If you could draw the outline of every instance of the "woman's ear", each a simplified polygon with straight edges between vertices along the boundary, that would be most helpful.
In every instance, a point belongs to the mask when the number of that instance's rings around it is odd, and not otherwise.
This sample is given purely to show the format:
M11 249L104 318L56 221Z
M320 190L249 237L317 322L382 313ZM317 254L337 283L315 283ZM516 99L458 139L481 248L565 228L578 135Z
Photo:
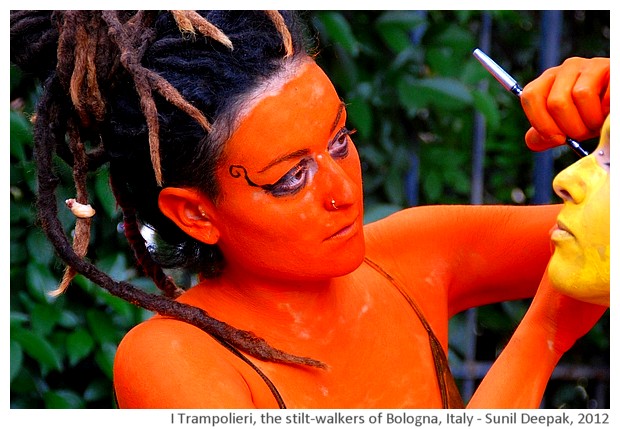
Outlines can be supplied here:
M214 225L215 215L215 208L211 200L196 190L184 188L166 187L160 192L158 200L159 207L163 214L171 220L182 230L187 234L196 239L207 244L214 244L218 241L220 234L218 228Z

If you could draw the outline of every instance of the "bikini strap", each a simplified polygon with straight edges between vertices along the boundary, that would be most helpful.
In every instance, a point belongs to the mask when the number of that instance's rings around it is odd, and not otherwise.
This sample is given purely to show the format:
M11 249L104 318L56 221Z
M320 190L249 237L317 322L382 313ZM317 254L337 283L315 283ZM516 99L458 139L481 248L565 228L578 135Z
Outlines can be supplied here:
M280 409L287 409L286 405L281 395L277 389L275 385L264 372L263 372L252 362L236 348L224 340L217 337L208 332L204 331L208 334L219 343L244 362L260 376L263 381L264 381L274 397Z
M440 343L416 302L409 296L399 282L376 263L365 257L365 262L372 268L387 279L401 294L407 301L415 312L428 335L442 401L443 408L464 408L464 404L461 396L450 370L446 355Z

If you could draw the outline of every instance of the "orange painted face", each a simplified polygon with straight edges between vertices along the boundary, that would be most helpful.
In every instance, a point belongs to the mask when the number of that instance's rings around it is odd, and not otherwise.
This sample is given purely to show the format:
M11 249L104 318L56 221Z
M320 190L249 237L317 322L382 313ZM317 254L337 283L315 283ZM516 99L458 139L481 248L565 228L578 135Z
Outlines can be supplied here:
M263 96L244 118L226 145L221 163L216 174L221 191L215 207L217 227L220 233L218 244L224 255L229 269L275 279L299 279L316 280L347 274L359 266L364 255L362 182L359 157L345 124L346 111L329 79L314 62L301 64L296 72L282 87Z

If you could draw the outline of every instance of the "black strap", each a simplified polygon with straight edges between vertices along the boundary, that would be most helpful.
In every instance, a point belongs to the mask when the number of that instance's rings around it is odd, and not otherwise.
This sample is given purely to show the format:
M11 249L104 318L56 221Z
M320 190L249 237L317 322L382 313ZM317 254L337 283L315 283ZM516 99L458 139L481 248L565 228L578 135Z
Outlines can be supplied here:
M287 408L279 392L276 387L270 379L253 363L249 359L233 346L227 342L223 340L212 335L211 333L207 332L213 338L230 351L236 356L250 366L263 380L266 384L270 390L280 409L285 409Z

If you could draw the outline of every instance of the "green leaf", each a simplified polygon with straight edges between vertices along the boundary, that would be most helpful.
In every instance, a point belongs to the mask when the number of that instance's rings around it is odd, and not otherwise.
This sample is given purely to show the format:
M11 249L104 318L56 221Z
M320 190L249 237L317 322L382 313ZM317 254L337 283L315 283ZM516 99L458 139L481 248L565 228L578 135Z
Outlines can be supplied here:
M44 397L45 407L49 409L74 409L85 408L85 403L81 396L70 390L56 390L45 392Z
M471 105L473 101L472 95L468 88L456 79L450 78L439 77L420 79L416 79L411 76L403 76L397 84L399 100L402 105L412 113L414 113L419 109L425 108L429 106L433 106L441 110L452 111L460 110Z
M455 191L463 195L469 195L471 189L470 182L470 177L464 172L462 168L445 168L443 172L443 176L445 180L446 186L450 187Z
M108 257L100 259L99 264L102 270L107 273L111 277L117 280L121 281L128 280L129 275L132 271L128 269L126 256L122 253L112 253Z
M27 252L22 243L11 240L10 245L10 265L12 268L21 265L23 266L23 263L27 262L28 258Z
M361 138L366 139L371 137L373 126L373 115L370 107L367 101L360 97L352 97L347 105L347 112L348 118L353 127L358 131ZM355 140L355 135L352 139Z
M31 229L26 239L26 246L30 255L34 261L41 265L48 265L53 261L55 254L51 244L50 243L43 232L38 228L36 229Z
M384 187L385 191L388 196L389 202L396 205L400 205L404 204L405 200L405 194L403 176L402 171L396 168L395 169L393 164L392 167L385 178Z
M93 337L99 344L112 343L116 343L119 341L122 334L117 331L112 322L110 316L98 309L91 309L87 311L86 317L89 329Z
M416 11L402 11L387 11L381 14L381 15L376 22L377 27L388 26L398 26L404 30L412 30L421 27L426 26L427 22L426 18L421 14Z
M15 326L15 327L23 324L29 321L30 319L29 315L25 313L16 311L11 311L10 314L10 325L11 327Z
M55 299L51 297L47 294L58 286L59 281L53 276L48 267L38 264L34 262L30 262L27 267L26 272L26 280L28 288L32 296L43 302L51 302Z
M346 51L350 56L355 57L359 54L360 47L357 39L352 31L349 23L340 12L329 11L317 13L317 16L324 29L324 36L327 36L328 40L338 45Z
M20 344L26 354L36 360L40 365L42 374L46 374L50 370L62 370L62 363L59 356L49 342L44 338L37 335L32 332L22 328L13 328L11 331L11 339Z
M99 295L102 301L112 309L114 316L114 321L122 326L130 327L137 323L135 319L135 305L111 294L106 291L102 291Z
M93 402L101 400L108 396L113 389L109 381L101 379L96 379L88 385L84 392L83 398L88 402Z
M11 340L10 343L10 381L14 381L13 380L21 370L22 366L23 358L23 350L21 346L17 341Z
M32 201L15 201L11 198L10 205L10 217L11 227L20 221L24 221L30 227L34 224L36 215L32 205ZM17 188L19 193L23 194L22 190L19 188ZM13 231L11 231L11 236L14 236ZM13 170L13 164L10 169ZM13 195L17 194L13 191ZM21 244L23 245L23 241Z
M437 77L435 78L429 78L418 80L415 85L416 90L427 92L426 96L431 102L431 103L439 108L454 110L469 106L473 103L473 98L468 88L456 79L450 78Z
M69 360L70 365L74 366L91 352L94 348L95 343L89 332L82 328L79 329L69 334L66 340L66 350Z
M427 22L423 15L415 11L387 11L380 16L375 25L379 35L386 45L388 45L393 52L398 53L406 50L412 46L412 38L411 33L417 29L422 29L426 27Z
M408 33L397 26L386 25L378 28L380 36L384 42L393 52L398 53L404 51L411 46L411 40Z
M81 320L74 312L69 310L63 309L60 318L58 322L60 326L69 329L74 329L77 325L81 323Z
M440 177L439 173L433 170L424 175L422 181L423 188L426 195L431 202L437 202L439 201L443 191L443 184Z
M455 24L450 24L442 31L436 34L428 43L440 47L450 47L451 50L455 52L472 52L476 42L474 38L474 33L469 29L463 28L462 26Z
M484 117L489 131L493 131L499 128L501 116L496 102L488 92L474 90L472 93L474 106Z
M418 110L428 107L430 100L428 91L420 91L418 87L418 80L409 75L403 75L396 85L399 102L412 115L416 114Z
M31 322L32 330L39 335L44 337L50 334L60 319L60 311L55 305L41 304L40 303L35 305L31 312Z
M95 359L99 367L111 381L113 377L113 365L117 347L112 343L103 343L100 349L96 352Z
M11 155L17 158L21 163L27 160L24 147L32 145L32 126L23 115L14 111L10 111L10 151Z
M118 212L115 198L111 190L109 183L109 174L107 169L99 171L95 179L95 193L98 199L100 208L101 206L108 217L113 219L117 217Z

